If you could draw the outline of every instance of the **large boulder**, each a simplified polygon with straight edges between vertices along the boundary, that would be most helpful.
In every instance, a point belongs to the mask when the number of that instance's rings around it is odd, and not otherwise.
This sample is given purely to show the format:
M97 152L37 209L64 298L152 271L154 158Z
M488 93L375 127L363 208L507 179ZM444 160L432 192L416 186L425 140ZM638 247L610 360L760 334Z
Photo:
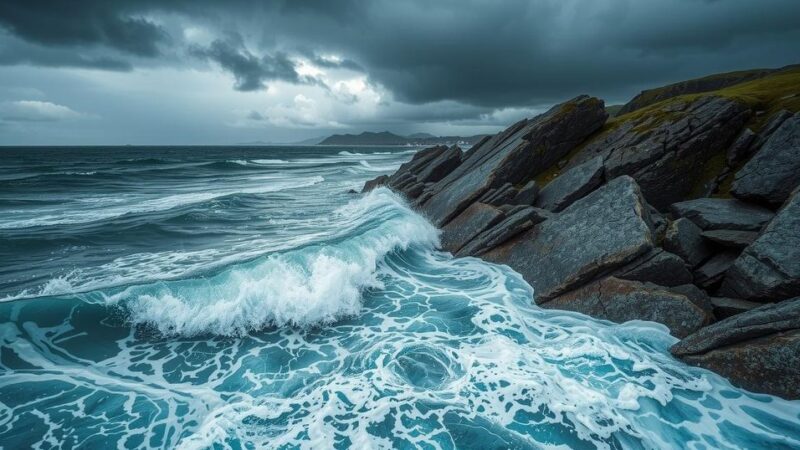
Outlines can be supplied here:
M684 218L680 218L670 224L666 231L663 245L665 249L681 257L692 267L699 265L711 255L711 250L701 235L701 230L692 222Z
M562 158L591 134L602 126L607 117L602 101L588 96L581 96L556 106L544 114L529 120L524 120L487 140L481 145L470 149L459 166L431 188L421 208L438 226L442 226L491 189L499 187L506 183L517 185L525 183Z
M600 274L607 273L632 261L653 248L653 243L648 214L648 209L635 182L630 177L624 176L613 180L585 197L577 201L565 210L497 248L483 254L483 258L497 263L506 264L522 275L527 282L534 287L536 303L542 303L583 284Z
M763 231L758 239L745 249L726 274L721 289L723 295L755 301L772 301L800 295L800 193L796 191L786 204Z
M590 192L601 184L603 175L603 158L598 156L565 172L549 183L541 190L536 201L536 206L548 210L556 212L561 211L575 201Z
M635 281L648 282L663 286L673 286L684 285L692 282L693 278L691 273L687 269L684 260L675 254L656 248L613 273L615 277Z
M714 164L718 155L724 158L724 154L752 113L747 106L734 100L710 95L689 100L677 99L655 106L645 114L635 114L623 121L618 121L609 131L594 139L573 158L572 165L585 161L599 155L604 157L605 177L609 179L628 174L636 180L648 202L659 210L663 210L673 203L690 197L702 185L701 180L716 177L723 169Z
M685 201L673 204L671 208L672 213L679 217L684 217L692 221L703 230L715 230L720 229L754 231L758 231L773 218L774 213L766 208L734 199L708 198L701 198L693 200Z
M666 325L674 336L682 338L697 330L710 321L709 315L685 295L657 285L608 277L541 304L542 308L576 311L598 318L620 323L631 320L649 320Z
M688 363L706 368L725 376L734 384L749 390L771 394L790 399L800 399L800 297L779 303L767 305L725 319L702 329L680 341L670 349L673 354Z
M800 184L800 112L786 120L782 124L770 137L760 150L736 174L732 185L731 194L739 198L760 202L775 206L779 206L787 199L794 188Z

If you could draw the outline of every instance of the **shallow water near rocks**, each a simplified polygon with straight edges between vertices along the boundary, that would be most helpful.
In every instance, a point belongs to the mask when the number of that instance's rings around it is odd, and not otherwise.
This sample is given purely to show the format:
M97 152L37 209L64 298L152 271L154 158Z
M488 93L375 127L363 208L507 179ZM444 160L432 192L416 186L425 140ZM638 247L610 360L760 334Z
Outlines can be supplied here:
M0 441L5 448L559 448L800 448L800 403L741 391L713 373L681 364L667 353L674 340L663 326L639 321L618 325L571 313L539 309L532 303L533 291L513 270L471 258L455 259L436 250L437 230L385 188L363 196L347 194L368 179L396 168L412 154L405 148L288 148L5 149L0 167L0 323Z

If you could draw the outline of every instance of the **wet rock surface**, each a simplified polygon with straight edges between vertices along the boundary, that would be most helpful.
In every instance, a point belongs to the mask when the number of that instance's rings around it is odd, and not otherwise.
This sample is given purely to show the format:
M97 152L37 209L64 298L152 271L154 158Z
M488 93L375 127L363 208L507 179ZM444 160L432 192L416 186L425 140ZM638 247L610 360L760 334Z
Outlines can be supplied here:
M536 201L536 206L551 211L557 212L562 210L600 185L602 181L604 166L602 157L596 157L565 172L542 189Z
M769 209L750 203L743 202L735 199L707 198L701 198L672 204L671 210L676 216L687 218L704 230L719 230L717 229L752 231L758 231L775 216Z

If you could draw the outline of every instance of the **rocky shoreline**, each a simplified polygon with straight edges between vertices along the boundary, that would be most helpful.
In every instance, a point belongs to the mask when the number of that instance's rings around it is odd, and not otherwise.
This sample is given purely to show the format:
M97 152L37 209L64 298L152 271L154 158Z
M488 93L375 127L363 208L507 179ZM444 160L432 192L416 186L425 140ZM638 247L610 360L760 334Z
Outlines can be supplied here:
M647 93L656 103L646 104L641 95L623 108L625 114L610 119L600 99L583 95L558 105L542 115L516 123L500 133L482 139L465 152L456 146L436 146L422 150L394 173L367 182L364 191L383 185L405 196L414 207L442 229L442 248L458 256L475 256L513 268L534 287L536 303L542 307L575 311L617 322L639 319L663 323L679 341L671 350L677 358L722 374L740 387L792 399L800 399L800 112L800 69L793 67L757 73L738 83L681 83Z

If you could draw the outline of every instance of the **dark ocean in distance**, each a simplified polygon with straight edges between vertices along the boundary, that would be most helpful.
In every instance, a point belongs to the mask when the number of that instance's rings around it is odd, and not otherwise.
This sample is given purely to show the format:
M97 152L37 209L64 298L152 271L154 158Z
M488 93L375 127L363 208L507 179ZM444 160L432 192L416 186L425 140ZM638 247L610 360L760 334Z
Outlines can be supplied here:
M509 268L437 251L438 231L386 188L358 195L364 181L395 170L416 151L405 147L0 147L0 447L7 449L48 448L309 448L388 448L465 449L546 448L612 449L687 448L800 448L800 405L742 391L715 374L674 361L667 349L676 341L663 326L649 322L609 323L574 313L541 309L532 304L533 289Z

